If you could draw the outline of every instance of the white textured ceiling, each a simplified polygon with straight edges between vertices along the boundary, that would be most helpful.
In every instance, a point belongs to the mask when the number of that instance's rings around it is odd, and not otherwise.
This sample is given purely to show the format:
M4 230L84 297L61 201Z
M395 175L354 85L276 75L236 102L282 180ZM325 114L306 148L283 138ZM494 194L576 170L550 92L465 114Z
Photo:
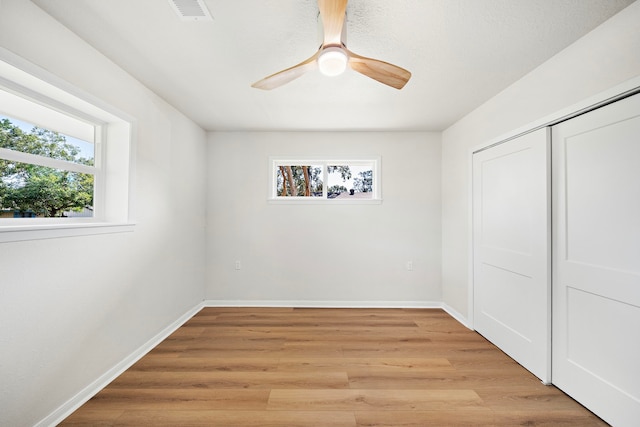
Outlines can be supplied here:
M413 76L404 89L397 91L349 70L339 77L324 77L317 72L309 73L283 87L270 91L251 88L252 83L270 74L298 63L312 55L319 46L316 0L205 0L214 21L193 22L180 20L167 0L31 0L36 4L207 130L443 130L632 2L626 0L350 0L347 11L347 46L356 53L393 63L411 71Z

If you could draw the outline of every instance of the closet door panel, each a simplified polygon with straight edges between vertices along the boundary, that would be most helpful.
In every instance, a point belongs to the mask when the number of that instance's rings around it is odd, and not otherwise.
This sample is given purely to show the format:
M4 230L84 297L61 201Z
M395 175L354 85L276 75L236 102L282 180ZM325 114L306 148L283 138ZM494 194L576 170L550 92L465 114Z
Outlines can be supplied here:
M640 417L640 96L636 95L554 126L552 133L553 155L553 246L554 250L553 301L553 383L610 423L617 426L637 426Z
M546 383L550 381L550 263L549 152L549 129L541 129L474 154L473 160L474 300L474 328Z

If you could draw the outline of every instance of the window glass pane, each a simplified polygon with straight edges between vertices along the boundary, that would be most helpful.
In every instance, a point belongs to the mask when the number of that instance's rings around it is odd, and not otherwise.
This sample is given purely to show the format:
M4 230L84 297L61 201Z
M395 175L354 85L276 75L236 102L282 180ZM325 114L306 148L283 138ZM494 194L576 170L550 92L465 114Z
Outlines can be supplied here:
M0 115L0 147L16 151L92 166L94 165L94 144L83 140L46 129L5 115Z
M374 199L373 186L373 166L370 164L360 165L362 164L343 164L339 165L328 165L328 176L327 180L328 190L327 197L330 199Z
M277 192L277 197L285 197L289 196L298 197L322 197L323 193L323 177L322 166L316 165L278 165L276 168Z
M93 217L94 181L94 175L73 172L25 163L0 160L0 217Z

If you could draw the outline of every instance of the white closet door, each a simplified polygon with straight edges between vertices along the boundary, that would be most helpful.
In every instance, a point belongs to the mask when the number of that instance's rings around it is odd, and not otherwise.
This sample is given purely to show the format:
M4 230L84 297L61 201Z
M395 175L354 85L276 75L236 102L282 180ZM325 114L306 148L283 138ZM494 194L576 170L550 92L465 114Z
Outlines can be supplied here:
M549 129L543 128L473 155L474 323L475 329L543 381L549 384L551 355L550 344L550 228Z
M553 157L553 241L554 248L553 301L553 383L614 426L640 426L640 95L636 95L555 126L552 131Z

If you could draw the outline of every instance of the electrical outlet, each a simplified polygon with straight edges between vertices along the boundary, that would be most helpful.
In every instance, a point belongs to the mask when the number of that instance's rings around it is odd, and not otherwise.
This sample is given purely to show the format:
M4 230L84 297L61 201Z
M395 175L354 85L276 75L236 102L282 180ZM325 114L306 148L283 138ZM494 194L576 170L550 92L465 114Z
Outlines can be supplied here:
M413 266L413 262L411 261L407 261L406 264L406 270L409 271L413 271L414 267Z
M237 260L235 262L235 270L241 270L241 261Z

